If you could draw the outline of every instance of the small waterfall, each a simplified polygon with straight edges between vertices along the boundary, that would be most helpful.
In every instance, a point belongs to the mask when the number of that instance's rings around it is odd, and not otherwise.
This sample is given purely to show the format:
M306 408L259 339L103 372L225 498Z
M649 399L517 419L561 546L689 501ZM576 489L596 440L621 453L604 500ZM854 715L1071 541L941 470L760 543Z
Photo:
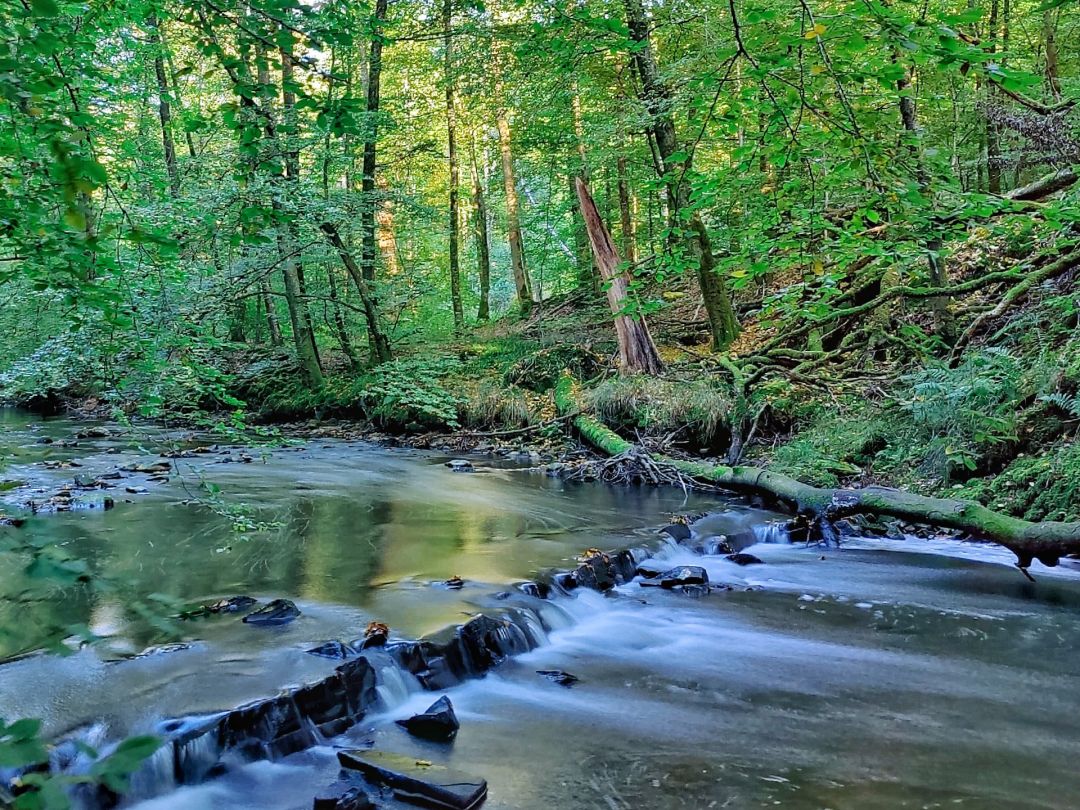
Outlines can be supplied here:
M202 780L218 764L222 752L218 741L217 728L219 715L208 718L196 718L170 722L163 725L162 732L173 735L172 746L175 779L188 785Z
M755 524L752 528L755 539L757 543L785 544L790 544L791 540L788 528L786 521L767 521L769 522Z
M391 709L407 701L414 694L424 690L416 677L405 669L387 653L376 649L365 653L376 672L376 690L382 710Z

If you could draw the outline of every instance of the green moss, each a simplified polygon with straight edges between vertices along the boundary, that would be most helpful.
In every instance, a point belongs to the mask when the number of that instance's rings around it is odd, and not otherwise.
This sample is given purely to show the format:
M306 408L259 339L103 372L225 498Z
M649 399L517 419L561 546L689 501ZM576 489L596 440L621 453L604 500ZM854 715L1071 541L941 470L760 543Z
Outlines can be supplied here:
M1080 444L1069 442L1035 455L1023 455L1017 458L998 475L969 481L961 488L949 490L948 495L977 500L989 508L1033 521L1045 520L1080 521Z

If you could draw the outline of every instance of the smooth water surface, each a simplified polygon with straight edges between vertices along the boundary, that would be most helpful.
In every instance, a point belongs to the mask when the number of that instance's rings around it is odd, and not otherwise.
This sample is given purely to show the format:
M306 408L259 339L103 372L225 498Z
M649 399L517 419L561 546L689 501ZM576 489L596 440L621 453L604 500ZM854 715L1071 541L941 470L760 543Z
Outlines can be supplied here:
M705 564L712 581L733 587L698 598L628 584L607 598L590 592L555 600L564 620L546 645L450 692L463 728L451 746L416 742L390 722L433 701L405 677L385 689L386 708L333 745L374 744L480 774L491 783L487 808L530 810L545 808L1072 808L1080 805L1080 666L1080 583L1070 571L1036 571L1037 584L1025 581L999 550L944 541L859 541L838 550L765 543L751 548L766 564L745 568L669 546L655 546L666 564ZM43 715L55 733L78 728L104 738L151 728L160 718L222 709L325 674L333 665L303 651L328 638L355 638L369 619L385 620L404 638L462 620L512 583L543 567L567 566L583 548L641 545L675 512L713 511L703 531L744 535L770 517L707 495L564 484L507 464L464 475L446 470L441 456L341 442L315 442L243 463L214 463L225 456L181 460L170 480L110 509L37 517L18 532L67 544L118 583L109 593L82 592L3 616L12 652L46 626L86 623L108 641L68 657L35 654L0 667L0 716ZM278 761L246 764L211 782L164 793L140 783L142 810L300 810L338 771L330 745ZM155 640L155 630L129 608L154 593L194 601L240 593L296 599L304 615L285 629L256 629L228 616L184 623L189 649L109 663ZM185 502L204 479L221 487L223 504L250 503L250 517L274 524L243 536L232 532L229 509ZM116 436L73 449L90 470L150 457ZM42 461L35 435L74 430L61 422L33 429L23 423L9 431L4 446L20 445L23 465ZM582 679L570 690L539 677L538 669L564 669ZM10 466L2 475L30 477L43 487L70 470L24 472ZM460 592L438 585L453 574L468 581Z

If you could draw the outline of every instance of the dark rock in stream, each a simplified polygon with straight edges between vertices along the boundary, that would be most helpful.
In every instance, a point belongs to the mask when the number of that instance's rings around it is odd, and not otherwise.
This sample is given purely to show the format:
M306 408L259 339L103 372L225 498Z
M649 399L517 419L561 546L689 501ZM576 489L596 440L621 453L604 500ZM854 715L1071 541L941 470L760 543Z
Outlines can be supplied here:
M672 589L679 586L698 585L707 585L709 581L707 570L699 566L682 566L668 570L651 580L644 580L638 583L642 586L658 586L665 589Z
M764 564L764 561L754 555L743 552L731 554L726 556L726 559L740 566L754 565L759 564Z
M549 680L555 683L568 688L579 682L579 678L567 672L559 670L537 670L537 674L544 676Z
M163 724L162 731L169 735L172 747L175 781L179 784L192 784L218 772L225 755L236 755L248 760L261 759L277 760L341 734L361 719L378 701L375 671L366 658L358 658L338 666L332 675L320 681L291 690L276 697L257 701L227 712L197 721L174 720Z
M672 523L659 530L659 533L666 534L678 543L684 542L690 539L692 535L690 528L686 524L680 523Z
M453 740L460 726L449 697L443 696L433 704L424 712L403 720L399 720L395 722L413 735L425 739L438 742L447 742Z
M454 472L471 472L475 471L474 465L469 461L465 459L453 459L445 463L445 466L449 468Z
M313 810L373 810L377 806L362 788L347 781L342 780L333 784L316 796L313 805Z
M324 643L316 647L306 650L308 654L324 658L340 660L346 660L357 655L357 650L351 645L339 640L333 640Z
M451 590L459 590L463 588L465 584L464 580L459 576L455 575L443 583L445 587Z
M243 618L243 622L257 626L280 626L291 622L301 615L300 611L292 601L285 599L275 599L265 606Z
M480 806L487 797L487 784L485 780L467 775L443 766L408 756L381 751L340 751L337 756L343 768L358 771L372 783L390 788L396 797L409 802L444 810L471 810Z

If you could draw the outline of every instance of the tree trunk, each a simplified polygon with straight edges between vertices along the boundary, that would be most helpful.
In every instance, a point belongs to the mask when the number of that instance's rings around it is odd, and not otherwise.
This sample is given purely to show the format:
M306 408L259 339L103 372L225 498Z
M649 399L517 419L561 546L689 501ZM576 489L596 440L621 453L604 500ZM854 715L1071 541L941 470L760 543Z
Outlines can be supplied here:
M375 279L376 239L376 198L377 144L379 124L380 90L382 54L382 26L387 14L388 0L376 0L372 25L373 29L367 73L366 99L367 133L363 148L361 191L362 197L362 218L363 228L361 258L362 278L369 283Z
M458 201L460 174L456 148L456 117L453 66L452 0L443 0L443 13L444 74L446 109L449 180L449 270L452 307L455 331L461 332L464 327L459 250L460 235Z
M500 86L497 90L499 97L499 107L497 113L497 127L499 138L507 219L507 227L513 277L518 305L523 315L530 311L533 302L531 286L525 262L520 220L519 205L513 162L510 127L507 110L502 100Z
M607 294L609 305L614 316L620 355L620 369L623 373L632 372L656 375L664 371L662 363L643 316L633 317L625 314L629 280L621 270L621 261L584 180L579 177L576 181L576 191L579 205L589 238L595 263L607 285Z
M1053 99L1061 99L1061 89L1059 79L1059 63L1058 50L1056 42L1056 28L1053 16L1054 12L1050 9L1043 11L1043 32L1045 55L1045 76L1049 93Z
M176 150L171 128L170 88L165 66L164 47L156 14L152 13L146 18L151 31L149 42L154 51L154 66L157 88L159 117L165 164L168 176L171 196L175 199L180 196L180 176L177 164Z
M599 292L600 273L593 260L589 240L577 201L576 178L589 182L589 174L580 94L577 79L572 82L571 107L576 150L576 158L571 158L571 164L577 163L569 173L569 184L571 195L571 212L575 245L575 255L578 266L578 288L584 290L591 290L594 294Z
M261 280L259 287L268 329L271 346L279 347L283 344L283 340L280 325L274 307L274 300L269 283L265 278Z
M479 285L479 301L477 315L477 320L484 321L490 319L490 255L487 210L475 147L474 137L470 142L473 194L475 236Z
M1002 189L1001 180L1000 128L993 115L989 113L986 117L986 167L988 190L991 194L1000 194ZM999 0L991 0L991 4L988 24L989 28L988 37L990 53L996 53L999 23ZM988 103L992 105L997 103L995 99L995 82L988 82L987 86L989 94Z
M348 272L353 279L360 295L366 319L372 358L377 364L393 359L389 341L382 329L376 300L363 276L362 270L357 264L335 228L332 224L327 222L319 226L331 244L337 251Z
M317 387L322 385L323 377L316 341L302 281L302 271L299 255L299 237L296 217L289 217L287 224L278 226L279 246L284 261L282 267L286 297L299 360L310 383ZM299 154L297 144L297 120L295 108L295 93L292 88L293 76L292 44L279 48L281 67L281 88L283 108L283 123L280 143L283 147L286 196L293 204L298 198L299 172ZM274 206L280 210L285 207L275 198ZM283 26L282 33L287 33Z
M860 489L826 489L804 484L795 479L757 467L716 465L657 456L655 460L691 477L735 492L763 494L773 498L799 515L817 522L829 522L851 514L869 514L964 531L976 537L993 541L1011 550L1017 557L1017 565L1024 571L1035 558L1046 565L1055 566L1063 555L1080 553L1080 523L1047 522L1035 523L995 512L973 501L933 498L871 485ZM572 423L586 441L610 455L620 455L634 446L608 428L598 419L582 411L575 381L565 374L555 388L555 403L560 414L577 414Z
M377 244L386 276L392 278L400 274L402 269L398 251L395 222L395 204L389 195L389 182L380 174L376 179L376 188L378 192L378 199L376 203L376 224Z
M341 307L338 288L335 278L335 272L333 267L327 267L327 273L332 310L333 323L340 347L348 360L351 369L356 370L360 368L360 362L351 341Z
M636 234L632 206L632 198L627 171L627 161L624 155L617 158L618 187L622 245L624 259L632 266L637 263L636 251Z
M640 95L650 119L650 131L655 142L659 175L666 187L672 230L684 232L691 265L696 267L698 280L710 326L712 349L719 350L730 344L738 336L739 327L727 288L716 272L710 239L704 223L696 212L690 215L685 228L680 224L681 212L689 208L689 191L684 177L690 170L690 156L679 157L675 125L671 110L671 92L662 78L653 52L648 23L641 0L624 0L628 28L634 47L632 56L641 84Z
M915 102L911 94L911 74L906 66L901 78L897 80L897 86L902 124L915 165L915 174L920 190L934 209L934 193L923 155L921 131L918 124ZM947 344L952 345L956 336L955 319L946 296L930 299L929 304L934 316L936 333ZM947 273L939 255L942 245L940 236L936 233L930 233L927 239L927 266L930 285L936 287L945 287L948 283ZM894 61L899 62L899 54L894 52ZM938 227L931 221L931 228Z

